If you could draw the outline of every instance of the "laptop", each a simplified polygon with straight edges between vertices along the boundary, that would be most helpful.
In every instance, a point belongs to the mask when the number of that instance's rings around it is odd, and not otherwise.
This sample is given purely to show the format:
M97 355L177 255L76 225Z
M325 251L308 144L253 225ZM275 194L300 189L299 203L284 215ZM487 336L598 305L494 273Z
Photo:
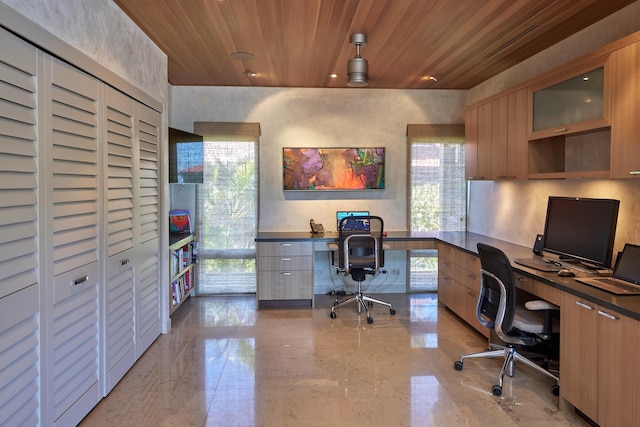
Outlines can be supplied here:
M612 277L582 278L575 277L580 282L619 295L635 295L640 294L640 246L627 243L624 247L622 252L618 255Z
M344 225L343 231L369 231L369 224L368 220L347 220ZM337 228L335 229L340 230L340 223L343 218L347 217L366 216L370 216L370 213L367 211L336 211Z

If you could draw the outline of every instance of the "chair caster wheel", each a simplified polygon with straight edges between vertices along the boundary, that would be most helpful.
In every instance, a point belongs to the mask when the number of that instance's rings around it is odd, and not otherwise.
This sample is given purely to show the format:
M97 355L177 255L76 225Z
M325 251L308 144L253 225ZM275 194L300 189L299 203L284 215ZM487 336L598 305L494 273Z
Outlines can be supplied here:
M336 314L335 312L331 312L330 314L330 318L334 319L336 318Z
M551 387L551 391L554 396L559 396L559 385L554 385Z
M373 322L373 318L369 317L367 319L367 323L370 324L374 323Z
M463 362L459 361L455 361L454 364L454 369L457 371L461 371L463 368Z
M494 385L492 388L492 394L495 396L501 396L502 392L502 387L498 385Z
M397 314L396 313L396 310L393 308L390 309L390 314L393 315Z

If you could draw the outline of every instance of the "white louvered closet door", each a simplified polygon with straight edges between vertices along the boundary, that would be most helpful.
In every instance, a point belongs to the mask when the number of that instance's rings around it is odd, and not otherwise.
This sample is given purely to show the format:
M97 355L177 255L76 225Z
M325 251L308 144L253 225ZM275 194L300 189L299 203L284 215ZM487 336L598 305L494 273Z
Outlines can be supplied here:
M136 287L136 313L138 356L142 354L161 333L161 295L166 298L166 292L160 293L160 190L159 157L160 131L161 118L160 113L140 103L137 102L135 132L138 148L138 224L139 248L137 260Z
M38 240L38 180L37 137L37 67L39 56L36 49L0 28L0 361L0 423L9 426L31 426L39 424L39 302L38 269L39 263Z
M98 261L99 245L99 219L101 190L99 178L99 119L98 96L99 82L86 74L53 58L47 70L46 87L48 92L45 103L47 123L46 137L47 175L47 225L45 229L47 241L47 271L53 278L46 303L47 322L46 333L46 366L44 374L46 396L46 425L74 426L97 404L101 396L99 381L99 290L101 273Z
M134 223L135 219L134 200L134 100L110 87L105 87L105 114L103 119L106 151L104 155L106 162L104 174L106 193L105 220L106 228L105 237L107 258L107 277L104 297L105 381L103 393L107 394L136 362L135 331Z

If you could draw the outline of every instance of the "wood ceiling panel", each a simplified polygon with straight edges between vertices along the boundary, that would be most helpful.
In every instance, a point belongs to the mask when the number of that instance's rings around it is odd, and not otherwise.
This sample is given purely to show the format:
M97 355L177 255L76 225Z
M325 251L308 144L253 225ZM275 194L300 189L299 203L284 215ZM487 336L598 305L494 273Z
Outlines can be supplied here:
M361 56L369 61L369 87L415 89L430 88L469 89L635 1L632 0L279 0L113 0L167 54L169 66L169 82L174 85L294 87L346 87L347 60L355 56L355 47L349 44L350 34L361 32L368 36L368 45L361 48ZM232 52L248 52L256 55L252 61L240 61L229 57ZM257 77L246 77L247 70L256 71ZM339 79L329 79L329 73L340 73ZM428 80L428 75L436 76L438 81Z

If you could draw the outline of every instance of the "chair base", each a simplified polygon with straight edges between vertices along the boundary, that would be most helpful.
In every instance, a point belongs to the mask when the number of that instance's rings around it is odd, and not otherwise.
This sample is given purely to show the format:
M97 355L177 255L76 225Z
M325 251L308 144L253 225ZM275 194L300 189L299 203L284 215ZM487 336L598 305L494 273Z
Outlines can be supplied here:
M493 395L498 396L502 395L503 379L505 373L512 377L515 372L515 362L518 361L523 363L536 371L541 373L555 380L556 384L552 388L552 393L557 396L559 393L559 378L540 366L520 354L513 345L508 345L502 349L485 351L483 352L466 354L461 356L460 360L454 363L454 367L457 371L462 370L464 359L469 358L481 358L504 357L504 361L498 377L498 384L492 387L492 391Z
M335 310L340 307L349 304L356 302L358 306L358 313L362 313L363 308L366 313L367 321L369 324L373 323L373 319L368 309L367 303L373 303L382 305L388 307L391 315L395 315L396 311L391 304L368 296L363 294L361 290L361 282L358 282L358 292L348 299L342 302L335 304L331 309L330 315L331 319L336 318L336 314Z

